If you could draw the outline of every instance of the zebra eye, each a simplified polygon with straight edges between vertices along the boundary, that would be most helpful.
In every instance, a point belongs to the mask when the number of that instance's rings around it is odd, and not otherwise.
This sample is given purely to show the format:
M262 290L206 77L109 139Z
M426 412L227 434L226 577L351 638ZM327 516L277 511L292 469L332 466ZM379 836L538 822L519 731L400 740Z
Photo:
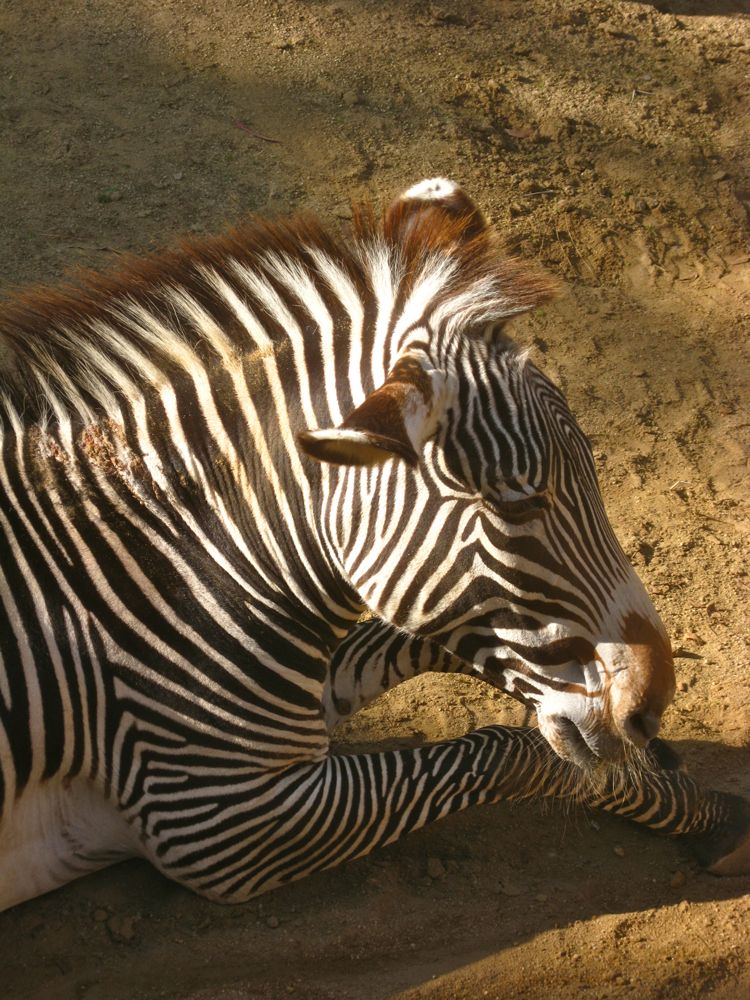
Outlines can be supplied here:
M539 493L509 500L504 500L494 497L483 496L482 500L485 506L500 516L503 520L512 524L522 524L540 517L549 507L549 499L546 492Z

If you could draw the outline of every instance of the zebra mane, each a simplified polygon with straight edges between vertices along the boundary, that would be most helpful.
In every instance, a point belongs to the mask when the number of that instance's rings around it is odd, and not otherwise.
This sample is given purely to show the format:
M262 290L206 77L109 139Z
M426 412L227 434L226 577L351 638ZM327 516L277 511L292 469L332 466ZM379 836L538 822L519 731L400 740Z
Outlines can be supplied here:
M272 342L284 339L284 330L268 308L252 294L254 285L264 283L273 290L279 286L281 273L301 284L312 281L319 294L331 301L342 283L361 297L372 296L379 271L388 270L394 309L414 297L423 303L428 297L432 312L451 328L477 328L527 310L550 297L554 288L548 277L507 255L493 233L474 234L466 221L430 212L417 219L397 206L381 217L368 204L354 209L352 237L329 231L311 215L284 221L253 220L215 237L185 239L172 249L142 256L123 255L112 272L81 271L60 287L36 287L17 293L0 306L0 401L13 413L23 412L28 420L74 411L88 421L103 408L111 413L119 394L130 396L144 385L166 380L172 372L231 358L252 349L239 300L250 296L251 307Z

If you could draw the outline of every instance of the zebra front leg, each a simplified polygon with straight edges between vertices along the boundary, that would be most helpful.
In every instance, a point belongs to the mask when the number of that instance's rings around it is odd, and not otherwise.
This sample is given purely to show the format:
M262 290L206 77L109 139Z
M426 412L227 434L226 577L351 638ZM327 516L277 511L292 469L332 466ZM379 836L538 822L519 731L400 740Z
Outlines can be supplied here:
M685 772L671 768L667 770L632 772L623 770L610 772L602 788L589 784L583 786L578 795L579 800L585 804L646 826L658 833L679 838L691 849L700 864L719 875L733 875L750 873L750 802L733 794L704 789Z
M414 749L335 757L246 778L241 789L217 794L218 784L207 782L205 790L191 788L187 813L164 800L157 803L158 833L145 838L151 858L166 875L207 897L223 902L241 902L275 887L363 855L437 819L479 803L539 796L573 800L619 815L667 835L678 836L697 849L701 860L720 875L750 872L750 805L734 796L704 790L682 772L619 773L606 779L606 785L597 791L576 766L557 757L537 730L492 726L456 739ZM185 816L195 817L195 827L185 823Z
M245 773L230 789L225 771L213 782L210 777L211 760L185 789L165 790L141 813L142 838L148 856L165 875L216 901L242 902L275 887L363 855L433 821L476 804L530 794L555 783L562 773L570 786L572 766L563 764L549 752L539 753L542 740L537 731L490 726L459 738L423 747L357 755L334 756L272 772Z
M736 795L703 788L680 768L679 758L668 744L656 739L648 763L643 769L608 768L603 777L581 771L577 766L561 760L536 730L516 730L537 735L535 765L522 774L510 798L545 797L570 798L587 807L602 810L644 826L656 833L680 839L694 854L702 866L718 875L736 875L750 873L750 802Z
M323 697L324 714L329 732L378 696L408 679L426 672L474 673L473 668L431 641L401 632L379 619L371 619L357 624L333 653Z

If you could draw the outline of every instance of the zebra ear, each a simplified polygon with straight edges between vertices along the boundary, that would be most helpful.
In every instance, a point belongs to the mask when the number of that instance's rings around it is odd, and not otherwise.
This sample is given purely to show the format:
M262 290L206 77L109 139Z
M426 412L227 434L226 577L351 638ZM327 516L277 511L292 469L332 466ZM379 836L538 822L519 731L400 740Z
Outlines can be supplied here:
M389 208L385 217L385 235L400 239L416 234L427 245L436 243L445 244L474 240L488 232L488 225L485 217L475 204L455 182L444 178L433 178L419 183L406 190Z
M375 390L336 428L305 431L297 435L302 451L319 461L345 465L373 465L397 456L413 466L418 463L423 442L435 431L444 381L442 374L426 368L415 357L405 356L398 361L382 386Z

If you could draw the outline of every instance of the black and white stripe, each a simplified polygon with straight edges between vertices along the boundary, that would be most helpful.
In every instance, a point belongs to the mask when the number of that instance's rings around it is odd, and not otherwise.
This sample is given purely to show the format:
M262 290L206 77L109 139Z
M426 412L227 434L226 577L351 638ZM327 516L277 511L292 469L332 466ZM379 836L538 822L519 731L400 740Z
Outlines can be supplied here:
M552 754L538 735L495 727L431 747L346 757L329 755L329 730L359 705L419 670L471 670L537 708L544 733L560 754L582 762L618 754L657 718L670 696L648 692L663 663L637 664L622 621L634 615L655 650L664 633L604 516L588 447L560 394L507 339L501 325L545 296L545 283L499 255L480 213L456 186L438 180L409 191L378 226L363 215L352 243L342 244L313 224L257 225L59 293L31 293L0 312L0 826L0 908L127 854L142 853L169 876L213 898L235 901L352 857L469 804L532 793L570 796L578 771ZM596 802L673 832L725 830L727 821L695 791L664 821L686 778L660 777L657 809L644 791L652 777ZM366 610L378 616L372 624L356 624Z

